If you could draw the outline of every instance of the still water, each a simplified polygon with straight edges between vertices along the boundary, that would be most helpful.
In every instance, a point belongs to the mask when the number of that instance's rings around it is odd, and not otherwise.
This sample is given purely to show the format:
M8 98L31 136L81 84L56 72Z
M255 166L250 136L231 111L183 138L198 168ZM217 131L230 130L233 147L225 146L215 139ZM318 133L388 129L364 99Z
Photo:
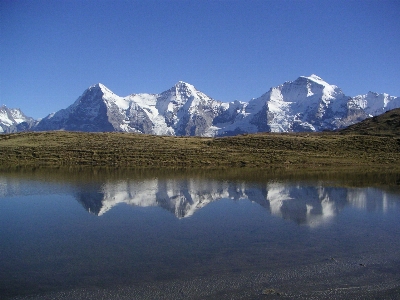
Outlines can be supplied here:
M153 171L64 170L23 170L0 173L0 298L31 299L115 299L217 299L321 298L352 298L356 295L365 298L395 298L400 295L400 174L296 174L232 171L214 172Z

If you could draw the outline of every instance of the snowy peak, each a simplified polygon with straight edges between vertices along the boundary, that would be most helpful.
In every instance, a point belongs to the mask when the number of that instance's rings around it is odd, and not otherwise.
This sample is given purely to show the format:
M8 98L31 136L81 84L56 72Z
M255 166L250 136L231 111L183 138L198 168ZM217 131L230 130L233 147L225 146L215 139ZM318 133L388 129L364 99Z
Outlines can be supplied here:
M190 97L194 97L196 96L198 92L194 86L185 82L181 81L180 81L175 84L171 90L173 96L175 96L177 101L180 102L186 102Z
M89 88L85 90L83 94L77 99L73 105L66 109L68 109L72 111L83 105L90 106L88 105L94 106L98 106L100 102L103 102L103 98L106 94L110 94L112 95L114 94L103 85L99 83L89 87Z
M186 90L197 91L195 87L192 85L186 82L182 81L178 81L174 86L177 90Z
M332 85L328 83L320 77L314 74L310 75L312 76L300 76L297 80L301 81L299 82L304 82L305 79L307 83L307 86L315 85L320 86L328 93L330 93L332 94L335 90L341 91L336 85Z
M3 105L0 108L1 119L10 124L18 124L28 120L32 118L25 116L25 114L18 108L7 108L7 106Z
M351 98L345 95L339 87L328 83L315 73L308 76L301 76L293 81L288 81L271 89L259 97L246 102L237 101L225 103L215 100L197 89L193 85L183 81L179 81L169 89L158 94L134 94L124 97L118 96L101 83L90 86L72 105L42 119L34 129L39 131L48 130L103 131L117 131L161 135L192 136L222 136L261 132L289 132L334 130L342 128L363 120L370 115L377 115L400 106L400 98L371 92ZM3 128L23 119L17 111L8 111L7 116L2 112Z
M10 126L16 123L13 119L12 115L9 109L4 105L0 107L0 122L6 126Z
M332 86L330 85L320 77L314 74L313 74L309 76L301 76L298 78L304 78L310 81L314 82L323 86Z
M320 77L314 74L313 74L307 78L309 78L309 79L317 81L322 81L324 80Z
M216 128L212 128L213 120L216 118L218 109L222 106L222 102L216 101L198 90L193 85L179 80L171 89L160 94L157 98L157 102L156 107L160 115L164 116L165 124L172 129L175 135L189 135L214 136Z
M99 83L95 85L95 87L101 90L104 94L108 94L115 95L113 92L104 85L100 83Z
M360 95L353 97L353 104L357 105L363 109L367 114L371 116L375 116L383 113L389 110L394 109L400 107L400 97L391 96L386 93L381 94L369 91L366 95Z
M84 95L89 93L98 94L113 94L113 95L115 94L104 85L100 83L98 83L89 87L83 94Z
M324 100L332 98L336 95L342 95L342 92L337 86L329 84L320 77L314 74L310 76L302 76L298 77L295 81L288 81L281 85L272 88L265 94L261 97L270 97L273 101L296 102L303 102L310 98Z
M317 75L314 74L310 76L302 76L293 81L289 81L279 86L271 88L269 92L258 98L250 101L248 107L247 111L254 116L250 118L250 123L256 126L255 132L262 131L282 132L301 131L318 131L326 129L333 129L338 125L333 124L336 118L341 118L345 117L347 108L346 109L347 101L351 98L344 95L340 89L334 85L330 85Z
M86 90L100 89L101 90L105 89L108 90L108 88L104 85L101 83L97 83L92 85Z
M119 99L120 97L117 96L102 84L98 83L89 87L74 103L65 109L60 110L53 114L49 115L38 123L34 130L38 131L55 130L85 131L86 132L115 131L108 119L106 102L114 97Z
M10 111L11 115L13 118L18 124L23 122L27 120L28 119L19 108L11 108Z
M36 123L34 119L25 115L19 108L8 108L4 104L0 108L0 133L10 133L29 130Z

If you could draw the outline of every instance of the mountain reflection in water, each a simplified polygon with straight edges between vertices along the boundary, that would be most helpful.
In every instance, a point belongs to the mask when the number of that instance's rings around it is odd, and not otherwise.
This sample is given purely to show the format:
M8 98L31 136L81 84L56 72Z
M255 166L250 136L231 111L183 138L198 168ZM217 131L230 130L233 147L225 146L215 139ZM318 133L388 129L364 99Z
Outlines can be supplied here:
M170 212L180 219L190 217L197 211L211 203L223 199L230 199L234 201L248 200L258 204L271 214L304 225L314 227L327 222L341 212L346 205L369 211L379 211L384 212L398 205L398 191L393 193L376 187L345 187L341 184L331 184L324 180L312 180L306 181L267 179L263 182L239 179L219 180L193 176L170 177L166 176L153 176L143 178L136 176L132 178L122 179L105 177L101 179L82 181L82 176L71 180L67 175L66 180L52 181L45 177L41 177L28 176L14 177L4 176L0 177L0 197L29 194L49 194L56 193L73 195L76 200L90 213L101 216L117 205L122 203L139 207L160 207Z
M373 188L358 188L330 187L320 184L313 186L295 185L288 183L280 183L274 182L263 185L240 182L234 182L190 179L184 180L173 179L169 180L152 179L144 181L120 181L116 183L106 183L77 191L74 196L89 212L100 216L104 214L115 206L122 203L140 207L160 207L172 213L178 218L190 217L196 212L210 203L223 199L230 199L234 201L247 200L257 203L272 214L295 222L299 224L313 226L328 222L331 218L339 214L347 204L362 209L384 211L397 204L386 192Z
M24 297L20 299L117 299L109 293L124 290L124 299L219 299L226 294L225 299L251 298L258 299L262 290L271 288L282 293L284 299L327 299L338 292L345 293L343 299L364 298L359 292L369 293L371 299L383 292L399 295L400 243L400 219L400 173L336 173L292 174L281 172L280 177L268 170L220 170L182 171L103 169L38 169L32 170L23 169L0 173L0 271L0 297ZM99 294L79 296L80 291Z

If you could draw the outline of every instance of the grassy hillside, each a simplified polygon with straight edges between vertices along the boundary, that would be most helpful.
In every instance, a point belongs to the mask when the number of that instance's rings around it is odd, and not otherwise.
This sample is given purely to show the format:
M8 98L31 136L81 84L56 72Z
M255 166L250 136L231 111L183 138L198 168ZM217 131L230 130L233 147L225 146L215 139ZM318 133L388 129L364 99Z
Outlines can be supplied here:
M348 127L341 132L345 133L349 133L353 134L356 133L360 134L396 136L400 136L400 107L399 109L395 109L375 117L369 118L361 122Z
M400 169L400 136L355 134L348 131L344 134L340 133L288 134L266 134L244 135L234 137L214 138L156 136L121 133L96 133L60 132L32 132L4 135L0 135L0 164L3 168L19 166L37 166L41 165L52 166L94 166L149 167L203 167L214 168L245 167L309 169L321 168L346 168L351 167Z

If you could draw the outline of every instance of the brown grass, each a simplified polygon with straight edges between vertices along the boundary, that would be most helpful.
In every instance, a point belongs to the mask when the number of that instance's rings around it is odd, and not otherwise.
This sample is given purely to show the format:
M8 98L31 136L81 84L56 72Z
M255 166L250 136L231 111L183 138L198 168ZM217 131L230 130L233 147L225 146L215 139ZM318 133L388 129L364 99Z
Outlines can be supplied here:
M23 166L112 166L157 168L161 167L188 168L186 167L214 168L247 167L311 169L316 168L347 168L358 167L400 169L400 136L381 136L377 135L326 133L303 134L259 134L220 138L180 137L157 136L121 133L89 133L56 131L58 132L32 132L4 135L0 135L0 163L2 167Z

